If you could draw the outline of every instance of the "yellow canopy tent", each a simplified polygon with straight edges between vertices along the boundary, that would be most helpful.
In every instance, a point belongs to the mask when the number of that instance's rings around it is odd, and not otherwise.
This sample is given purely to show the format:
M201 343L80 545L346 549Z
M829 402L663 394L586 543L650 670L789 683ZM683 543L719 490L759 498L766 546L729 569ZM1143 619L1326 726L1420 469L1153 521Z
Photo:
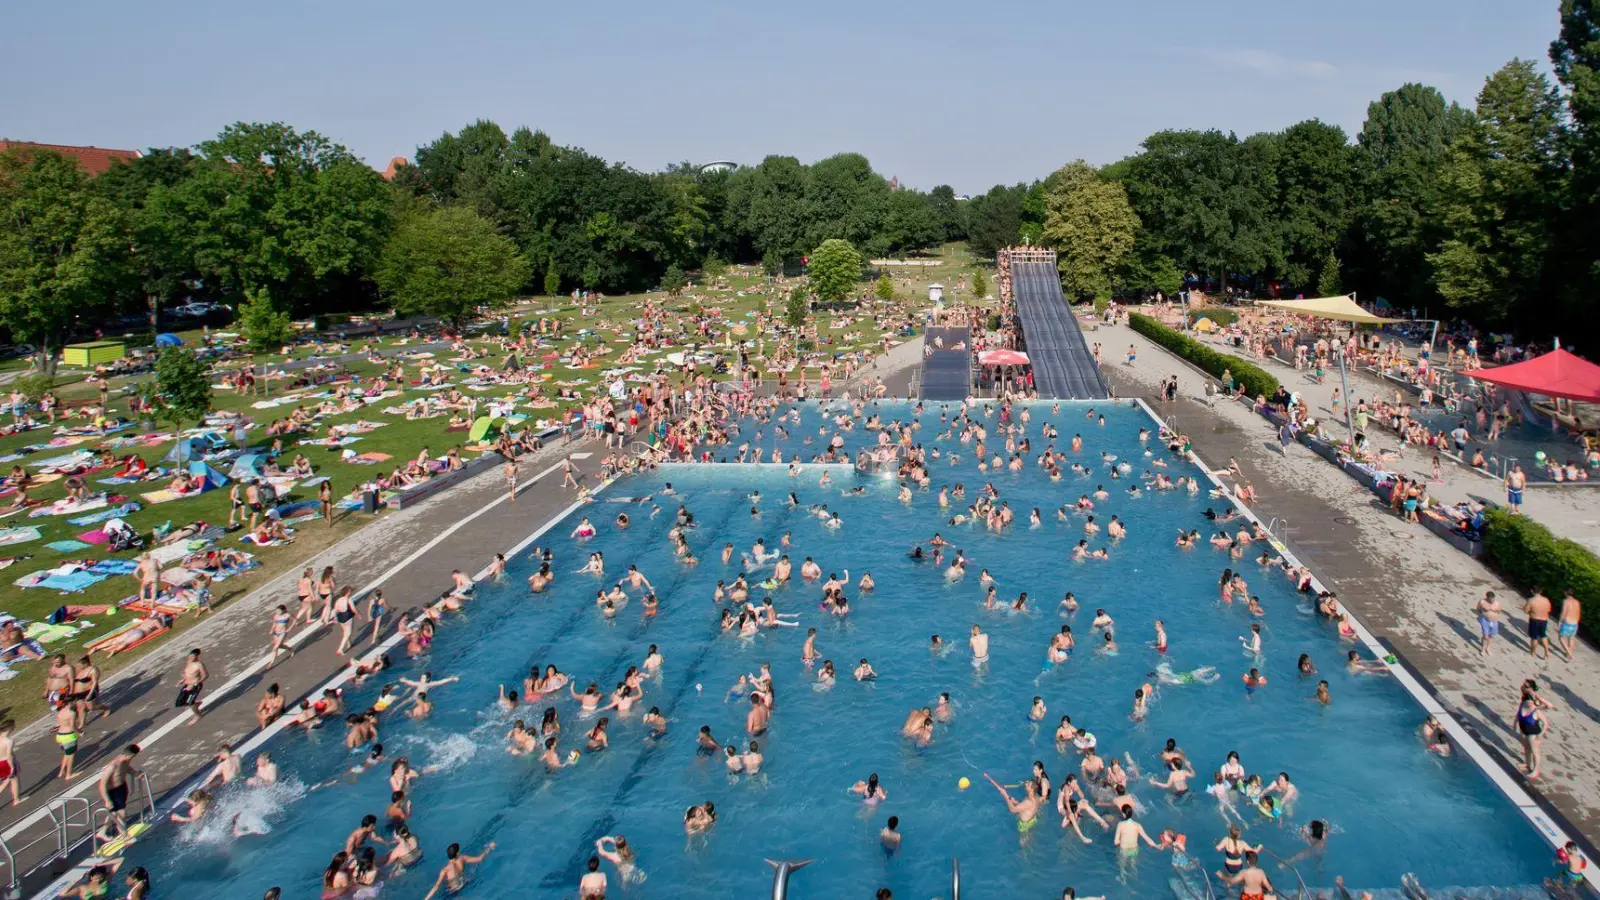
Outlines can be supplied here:
M1205 317L1201 317L1194 323L1193 327L1196 331L1205 332L1210 332L1216 329L1217 325L1209 318Z
M1387 318L1375 315L1360 307L1350 295L1330 297L1295 300L1257 301L1257 305L1271 307L1302 315L1359 324L1390 324L1408 320Z

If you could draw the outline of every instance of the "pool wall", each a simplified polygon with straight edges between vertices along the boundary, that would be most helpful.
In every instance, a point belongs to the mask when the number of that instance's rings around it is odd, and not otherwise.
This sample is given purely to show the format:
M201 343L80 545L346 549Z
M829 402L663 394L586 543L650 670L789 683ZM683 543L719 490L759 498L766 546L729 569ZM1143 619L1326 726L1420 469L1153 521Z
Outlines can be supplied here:
M1600 851L1546 801L1528 792L1514 776L1509 765L1486 750L1473 732L1465 728L1449 712L1426 679L1385 641L1375 636L1353 612L1347 611L1358 640L1377 659L1384 662L1390 673L1425 711L1435 717L1478 768L1526 818L1553 849L1575 840L1589 859L1600 859ZM199 767L190 777L157 799L153 809L152 828L168 825L168 813L177 810L185 796L211 772L210 763ZM233 749L243 760L265 747L290 725L286 716L263 728L247 733ZM75 865L49 886L32 895L37 900L52 898L84 877L90 868L110 861L92 856ZM1209 465L1192 450L1183 455L1252 523L1266 530L1266 526L1253 511L1239 503ZM587 503L576 500L504 552L507 558L515 557ZM1327 589L1317 572L1274 535L1269 544L1285 559L1309 571L1314 591ZM297 707L299 700L319 696L323 690L342 687L352 676L349 667L286 704ZM400 644L404 636L397 631L360 658L374 660ZM1159 429L1166 424L1141 397L1111 401L1138 406ZM807 469L821 466L854 469L849 463L829 464L801 463ZM487 565L473 575L473 583L481 582L490 573ZM610 478L597 486L590 496L598 495L616 481ZM707 465L702 463L662 464L664 469ZM788 469L789 463L765 463L762 467ZM747 466L740 463L719 463L714 465ZM1390 655L1398 661L1387 662Z

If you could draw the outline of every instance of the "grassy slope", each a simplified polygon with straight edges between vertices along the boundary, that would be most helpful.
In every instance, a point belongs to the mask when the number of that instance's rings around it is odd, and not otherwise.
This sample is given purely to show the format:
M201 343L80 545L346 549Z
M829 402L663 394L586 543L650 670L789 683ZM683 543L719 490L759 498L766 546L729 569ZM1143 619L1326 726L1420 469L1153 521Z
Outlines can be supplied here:
M63 553L43 545L71 538L96 526L72 526L59 516L28 517L24 513L0 519L0 527L39 526L41 540L0 548L0 556L33 555L0 572L0 609L26 620L42 619L60 605L114 604L135 592L136 582L130 577L111 577L78 594L13 587L16 577L69 560L106 558L103 546ZM465 434L445 432L448 417L409 421L380 413L382 405L396 405L424 394L410 389L404 394L354 413L328 417L318 422L319 435L330 424L364 419L391 423L364 436L354 451L389 453L394 459L373 467L341 463L336 454L319 447L300 448L319 473L330 477L337 496L427 448L436 456L464 443ZM605 342L613 356L624 347L630 321L646 295L607 298L585 316L570 298L534 298L507 312L514 320L535 321L542 315L565 320L570 332L552 352L563 354L578 341ZM295 544L257 551L261 567L214 585L219 606L260 586L363 525L367 516L345 513L331 530L318 521L299 524ZM725 320L750 323L745 314L765 304L764 280L753 270L735 267L722 280L724 289L695 284L673 307L686 312L694 307L720 309ZM914 310L926 305L928 283L942 282L948 299L970 278L965 247L947 246L937 267L895 269L898 298L881 309ZM195 521L227 523L227 490L222 489L164 504L147 506L127 519L142 535L168 520L176 527ZM40 695L45 665L37 662L17 662L18 677L0 684L0 716L24 721L45 711ZM248 440L265 447L264 427L273 419L288 416L294 406L257 410L250 407L261 396L243 397L227 390L214 392L215 409L241 411L255 419ZM868 322L832 329L830 315L816 316L820 335L837 341L825 349L837 353L876 345L881 334ZM46 645L46 651L66 653L73 661L82 653L81 643L128 619L128 612L96 617L96 626L79 638ZM95 657L108 670L119 668L194 624L196 617L186 614L164 638L113 658ZM48 427L0 439L0 456L12 453L24 445L47 442L53 433ZM553 363L551 383L586 378L585 392L596 383L603 364L584 371ZM64 402L95 399L95 389L79 381L59 385L55 391ZM101 486L94 481L110 472L89 474L90 487L124 493L137 501L137 493L165 486L165 482L123 486ZM303 345L294 354L257 356L256 361L268 365L314 356L315 350ZM132 378L113 381L112 415L128 416L127 401L119 392ZM155 467L172 446L168 442L156 447L115 452L139 454ZM59 481L30 491L30 496L50 503L65 494ZM497 366L503 357L487 340L469 341L489 354L484 362ZM519 412L535 417L558 417L568 403L549 409L519 408ZM346 367L365 381L381 368L363 361ZM34 459L99 446L97 440L67 448L39 451ZM222 538L222 546L251 550L234 533ZM646 372L665 354L654 354L638 364ZM841 336L850 331L862 331L860 342L846 344ZM290 499L311 499L315 491L300 489ZM498 390L474 395L486 400L508 392ZM585 339L574 335L584 327L599 332ZM273 382L273 396L284 394L283 382ZM380 345L389 349L403 342L388 338ZM443 351L433 360L447 363L451 353ZM408 376L415 377L418 364L407 364ZM199 331L182 335L192 342L199 339ZM781 313L780 303L772 300L771 311Z

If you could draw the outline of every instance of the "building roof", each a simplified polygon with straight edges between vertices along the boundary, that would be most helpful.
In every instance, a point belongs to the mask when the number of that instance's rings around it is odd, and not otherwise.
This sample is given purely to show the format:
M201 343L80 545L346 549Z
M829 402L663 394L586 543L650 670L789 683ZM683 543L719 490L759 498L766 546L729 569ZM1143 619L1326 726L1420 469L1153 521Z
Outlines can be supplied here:
M48 150L76 159L85 172L92 176L101 174L117 163L129 162L142 156L141 152L137 150L110 149L85 146L47 144L6 139L0 139L0 151L16 147Z
M401 167L409 166L409 162L405 157L392 157L381 176L387 181L391 181L395 178L398 171Z

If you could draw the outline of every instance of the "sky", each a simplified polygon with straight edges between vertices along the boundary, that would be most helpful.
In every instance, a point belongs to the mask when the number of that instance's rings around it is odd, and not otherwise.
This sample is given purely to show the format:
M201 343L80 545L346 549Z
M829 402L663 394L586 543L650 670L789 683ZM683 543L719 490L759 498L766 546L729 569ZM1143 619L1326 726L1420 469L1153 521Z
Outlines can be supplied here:
M1213 128L1245 135L1315 118L1341 126L1354 138L1371 100L1407 81L1421 81L1469 107L1487 75L1515 56L1544 62L1559 25L1557 0L987 0L981 3L812 0L802 4L722 0L551 2L532 0L330 0L257 4L171 0L150 4L78 1L10 4L0 41L12 85L0 94L0 138L119 148L192 146L236 121L281 121L338 140L376 168L478 118L543 130L555 140L646 171L680 160L756 163L769 154L793 155L808 163L847 150L866 155L878 171L924 190L944 182L963 194L1041 177L1075 158L1102 165L1135 152L1148 134L1162 129Z

